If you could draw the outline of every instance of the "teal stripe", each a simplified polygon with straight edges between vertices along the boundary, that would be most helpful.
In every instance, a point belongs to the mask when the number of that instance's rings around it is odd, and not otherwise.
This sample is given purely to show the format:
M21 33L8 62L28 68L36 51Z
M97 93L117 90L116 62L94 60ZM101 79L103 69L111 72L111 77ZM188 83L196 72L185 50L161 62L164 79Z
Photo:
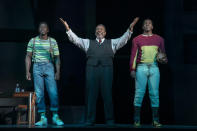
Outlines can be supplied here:
M50 60L50 56L51 57L49 52L50 48L50 43L49 39L47 40L40 40L39 37L36 37L35 42L34 48L35 47L34 53L34 57L36 61L46 61ZM59 51L57 43L55 39L51 38L51 47L52 45L54 55L59 55ZM29 42L27 47L27 51L32 52L33 48L33 46L34 38L32 38Z

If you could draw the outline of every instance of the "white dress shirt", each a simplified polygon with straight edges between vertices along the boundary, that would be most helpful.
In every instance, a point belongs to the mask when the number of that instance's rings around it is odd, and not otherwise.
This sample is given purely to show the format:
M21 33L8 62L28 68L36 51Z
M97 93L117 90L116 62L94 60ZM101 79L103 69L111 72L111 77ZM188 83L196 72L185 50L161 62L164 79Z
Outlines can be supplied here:
M70 41L80 48L86 52L88 51L90 43L90 39L85 39L78 37L70 28L70 30L66 32ZM133 32L131 32L128 30L120 37L115 39L111 39L112 49L114 53L115 54L117 50L124 46L125 44L126 46L127 41L130 39L131 35ZM103 38L101 44L102 44L105 39L106 38ZM98 39L95 40L99 41Z

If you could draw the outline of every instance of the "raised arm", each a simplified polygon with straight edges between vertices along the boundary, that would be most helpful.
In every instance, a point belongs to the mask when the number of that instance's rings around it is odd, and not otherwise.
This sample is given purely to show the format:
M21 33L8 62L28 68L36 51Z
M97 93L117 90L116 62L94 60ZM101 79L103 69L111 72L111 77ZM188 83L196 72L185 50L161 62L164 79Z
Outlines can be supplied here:
M114 52L115 53L118 49L122 48L125 44L126 46L127 41L130 39L132 32L133 34L133 29L136 23L138 22L139 18L140 17L136 17L132 23L130 25L128 29L120 38L112 39L112 48Z
M66 32L68 36L68 39L74 44L85 51L86 53L89 47L90 40L88 39L83 39L79 37L73 32L72 31L69 26L67 22L61 18L60 19L60 20L63 24L65 27L67 32Z

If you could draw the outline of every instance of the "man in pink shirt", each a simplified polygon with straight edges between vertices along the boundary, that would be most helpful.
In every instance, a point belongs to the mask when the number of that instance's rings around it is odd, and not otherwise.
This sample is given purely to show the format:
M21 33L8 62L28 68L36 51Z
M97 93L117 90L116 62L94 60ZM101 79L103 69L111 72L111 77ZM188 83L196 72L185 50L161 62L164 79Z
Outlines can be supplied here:
M159 122L159 115L158 111L159 107L159 88L160 74L158 66L157 61L161 62L162 63L167 63L167 58L165 54L164 39L158 35L152 33L153 28L153 24L151 19L145 19L142 26L143 30L143 34L141 34L134 38L132 42L132 48L130 60L130 66L131 76L136 79L135 88L134 109L134 126L140 126L140 112L144 95L146 90L146 86L148 82L149 95L151 102L153 121L153 126L158 127L162 126ZM162 57L158 60L158 54Z

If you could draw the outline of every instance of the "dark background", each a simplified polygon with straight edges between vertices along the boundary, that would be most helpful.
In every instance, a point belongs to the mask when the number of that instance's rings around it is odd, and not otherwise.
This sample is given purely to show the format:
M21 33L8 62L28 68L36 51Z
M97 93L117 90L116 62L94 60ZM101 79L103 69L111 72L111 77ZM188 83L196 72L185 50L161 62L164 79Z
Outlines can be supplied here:
M69 42L64 27L59 20L59 16L67 21L73 31L79 36L83 38L95 38L94 33L96 25L101 23L105 25L107 29L107 38L115 38L119 37L125 32L129 25L136 16L140 16L140 20L135 27L131 40L128 41L128 44L117 52L114 59L114 78L113 95L115 114L115 119L117 123L132 123L133 109L134 85L134 80L130 78L129 71L129 62L131 50L131 41L136 36L142 33L142 21L146 18L151 18L154 23L154 33L161 35L165 40L166 51L169 61L168 65L159 65L161 75L160 90L160 110L161 122L164 124L188 124L190 125L197 124L197 91L195 82L197 70L197 23L197 0L71 0L16 0L0 0L0 86L1 97L10 97L14 91L17 82L26 90L33 90L33 82L25 80L25 66L24 62L27 44L31 38L36 36L39 22L45 21L49 24L50 30L50 36L57 40L61 56L61 79L58 84L60 103L60 107L69 106L85 106L85 69L86 57L84 52ZM142 123L151 123L151 113L148 93L146 93L142 110ZM97 121L102 123L104 119L102 100L99 98L97 112Z

